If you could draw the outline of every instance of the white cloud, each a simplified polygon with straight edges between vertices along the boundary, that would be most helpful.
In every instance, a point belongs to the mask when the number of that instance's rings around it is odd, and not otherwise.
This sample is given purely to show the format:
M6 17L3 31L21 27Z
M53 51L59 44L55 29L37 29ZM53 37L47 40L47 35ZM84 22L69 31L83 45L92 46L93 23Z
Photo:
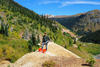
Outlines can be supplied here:
M49 4L60 3L60 1L58 0L54 1L45 1L38 4Z
M100 2L91 1L87 1L75 0L66 1L62 0L64 1L58 0L50 0L42 2L39 3L40 5L45 4L55 4L56 3L60 5L60 8L70 5L79 4L85 4L96 5L100 5Z
M87 1L73 1L75 2L71 1L72 2L69 1L65 1L67 2L63 2L61 6L62 7L69 5L78 4L85 4L96 5L100 5L100 2Z

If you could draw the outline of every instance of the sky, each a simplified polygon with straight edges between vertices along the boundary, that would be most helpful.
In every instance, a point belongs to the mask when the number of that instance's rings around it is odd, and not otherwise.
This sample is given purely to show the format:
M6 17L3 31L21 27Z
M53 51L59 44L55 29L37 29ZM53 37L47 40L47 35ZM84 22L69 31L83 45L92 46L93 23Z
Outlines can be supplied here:
M99 9L100 11L100 0L13 0L15 1L21 5L31 10L32 10L37 13L41 15L45 14L56 15L74 15L80 13L82 13L96 9Z

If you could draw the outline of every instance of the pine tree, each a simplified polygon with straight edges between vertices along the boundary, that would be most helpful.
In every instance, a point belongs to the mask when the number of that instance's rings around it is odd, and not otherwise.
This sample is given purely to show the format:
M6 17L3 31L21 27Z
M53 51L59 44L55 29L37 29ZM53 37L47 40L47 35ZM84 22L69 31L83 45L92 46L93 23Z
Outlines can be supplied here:
M32 47L37 45L36 41L35 34L32 34L32 35L29 41L29 46L28 44L29 51L32 51Z
M38 34L37 39L37 44L40 43L40 38Z
M1 34L5 34L4 33L5 27L4 29L5 26L3 22L1 22L1 29L0 30Z
M5 27L5 33L3 33L7 36L8 36L8 32L9 24L6 24Z
M7 24L3 24L5 23L1 22L1 26L0 33L6 36L8 36L8 31L9 25Z
M35 34L32 34L31 41L32 39L32 46L33 46L37 45L36 42Z

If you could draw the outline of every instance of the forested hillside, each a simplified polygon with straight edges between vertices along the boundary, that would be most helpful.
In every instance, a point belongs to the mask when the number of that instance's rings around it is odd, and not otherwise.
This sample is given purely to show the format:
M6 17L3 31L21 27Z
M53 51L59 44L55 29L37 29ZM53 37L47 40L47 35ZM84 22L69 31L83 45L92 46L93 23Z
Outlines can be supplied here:
M61 17L56 18L56 17L50 19L52 19L58 21L60 23L71 30L75 32L79 35L83 35L88 33L89 32L96 32L94 31L100 30L100 10L94 10L92 11L91 11L84 13L71 16L66 16L59 18Z
M73 40L72 39L70 36L64 35L63 36L62 29L64 27L55 21L50 20L44 16L41 16L34 12L28 9L23 7L17 3L12 0L0 0L0 60L5 59L13 62L17 60L20 57L24 55L24 54L33 50L35 51L39 46L36 45L40 42L40 36L42 36L44 32L48 32L47 33L51 40L58 44L62 45L63 47L72 45Z
M98 31L90 33L87 35L86 35L80 39L81 41L85 42L96 43L100 44L100 30L98 30Z

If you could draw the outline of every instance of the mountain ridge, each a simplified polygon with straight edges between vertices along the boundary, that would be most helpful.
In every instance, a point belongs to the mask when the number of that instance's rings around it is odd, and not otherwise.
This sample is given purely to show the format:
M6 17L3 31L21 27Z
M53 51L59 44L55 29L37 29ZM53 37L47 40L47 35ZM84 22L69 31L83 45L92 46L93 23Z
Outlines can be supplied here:
M79 16L83 14L84 14L91 12L95 12L93 11L99 12L100 10L99 9L95 9L93 10L82 13L80 13L73 15L56 15L53 17L49 17L52 18L58 18L56 17L61 18L62 18L74 16Z
M50 18L50 19L58 21L58 22L67 28L68 28L73 31L77 33L78 34L82 34L80 35L85 34L89 32L93 32L97 30L100 30L100 26L99 28L100 24L99 25L100 21L100 18L99 20L100 16L100 10L96 10L98 9L90 11L83 13L74 15L67 17L69 16L63 17L59 18L61 17L58 18L54 17L55 18ZM90 27L90 25L91 25L91 26Z

